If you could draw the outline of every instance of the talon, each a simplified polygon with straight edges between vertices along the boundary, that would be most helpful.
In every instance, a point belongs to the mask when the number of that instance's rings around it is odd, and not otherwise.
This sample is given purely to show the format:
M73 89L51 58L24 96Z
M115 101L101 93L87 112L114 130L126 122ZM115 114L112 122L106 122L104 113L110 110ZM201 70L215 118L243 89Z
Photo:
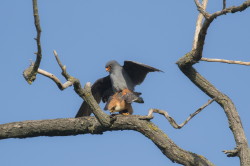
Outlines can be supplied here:
M120 114L124 115L130 115L130 113L128 112L124 112Z

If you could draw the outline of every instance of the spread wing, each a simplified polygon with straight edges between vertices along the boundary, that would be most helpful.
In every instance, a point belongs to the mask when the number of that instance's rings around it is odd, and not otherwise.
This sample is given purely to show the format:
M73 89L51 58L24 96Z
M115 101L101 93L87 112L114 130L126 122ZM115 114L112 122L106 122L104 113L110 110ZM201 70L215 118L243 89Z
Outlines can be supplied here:
M101 99L104 102L106 102L108 99L113 93L112 88L111 81L109 76L107 76L102 78L101 78L96 81L95 82L92 86L91 88L92 94L95 99L98 102L96 103L100 103ZM91 109L88 104L84 101L78 111L75 117L88 116L92 113Z
M141 84L144 80L146 76L149 72L156 72L154 71L162 72L162 71L156 68L140 63L132 61L124 61L124 65L123 67L127 73L130 77L134 84L137 85Z

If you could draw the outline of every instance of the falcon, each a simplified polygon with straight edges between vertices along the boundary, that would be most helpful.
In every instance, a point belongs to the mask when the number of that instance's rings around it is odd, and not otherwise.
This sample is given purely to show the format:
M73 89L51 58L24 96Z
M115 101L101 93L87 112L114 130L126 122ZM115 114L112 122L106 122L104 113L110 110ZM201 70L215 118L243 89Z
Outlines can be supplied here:
M155 68L138 62L130 61L124 61L124 65L122 67L117 61L113 60L107 63L105 67L107 72L109 72L109 75L105 77L99 79L92 85L91 90L93 96L98 103L102 101L107 103L104 109L113 112L118 112L126 114L124 115L132 114L133 110L131 104L132 102L143 103L143 99L139 96L142 94L134 91L135 86L141 84L144 80L146 76L149 72L163 72L160 70ZM91 109L88 104L84 101L75 117L88 116L92 113Z
M111 113L118 112L121 114L125 115L129 115L133 114L133 109L131 105L132 102L143 103L144 103L143 99L140 97L139 97L141 94L142 93L134 92L128 89L125 89L120 92L116 92L114 95L110 96L104 109L105 110L109 110Z

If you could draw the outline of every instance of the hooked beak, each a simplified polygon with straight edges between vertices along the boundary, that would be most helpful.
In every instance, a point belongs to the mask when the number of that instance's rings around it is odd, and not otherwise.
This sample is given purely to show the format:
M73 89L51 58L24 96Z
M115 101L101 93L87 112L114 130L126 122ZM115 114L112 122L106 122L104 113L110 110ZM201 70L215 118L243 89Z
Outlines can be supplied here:
M110 72L111 68L110 66L109 66L105 68L107 72Z

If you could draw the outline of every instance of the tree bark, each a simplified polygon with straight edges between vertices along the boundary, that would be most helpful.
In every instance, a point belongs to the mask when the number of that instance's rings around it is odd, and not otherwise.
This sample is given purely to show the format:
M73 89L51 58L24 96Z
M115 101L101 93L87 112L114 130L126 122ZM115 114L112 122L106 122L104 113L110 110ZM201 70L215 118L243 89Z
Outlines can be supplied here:
M102 134L107 131L128 130L133 130L139 132L148 138L161 150L163 154L167 157L173 162L188 166L212 166L213 164L204 157L200 155L190 152L184 150L179 147L162 131L155 125L151 122L146 120L140 120L140 116L133 115L129 116L117 115L111 118L111 127L106 127L100 124L98 120L94 117L71 118L65 119L39 120L30 121L16 122L5 124L0 125L0 139L17 138L23 138L43 136L65 136L83 134Z

